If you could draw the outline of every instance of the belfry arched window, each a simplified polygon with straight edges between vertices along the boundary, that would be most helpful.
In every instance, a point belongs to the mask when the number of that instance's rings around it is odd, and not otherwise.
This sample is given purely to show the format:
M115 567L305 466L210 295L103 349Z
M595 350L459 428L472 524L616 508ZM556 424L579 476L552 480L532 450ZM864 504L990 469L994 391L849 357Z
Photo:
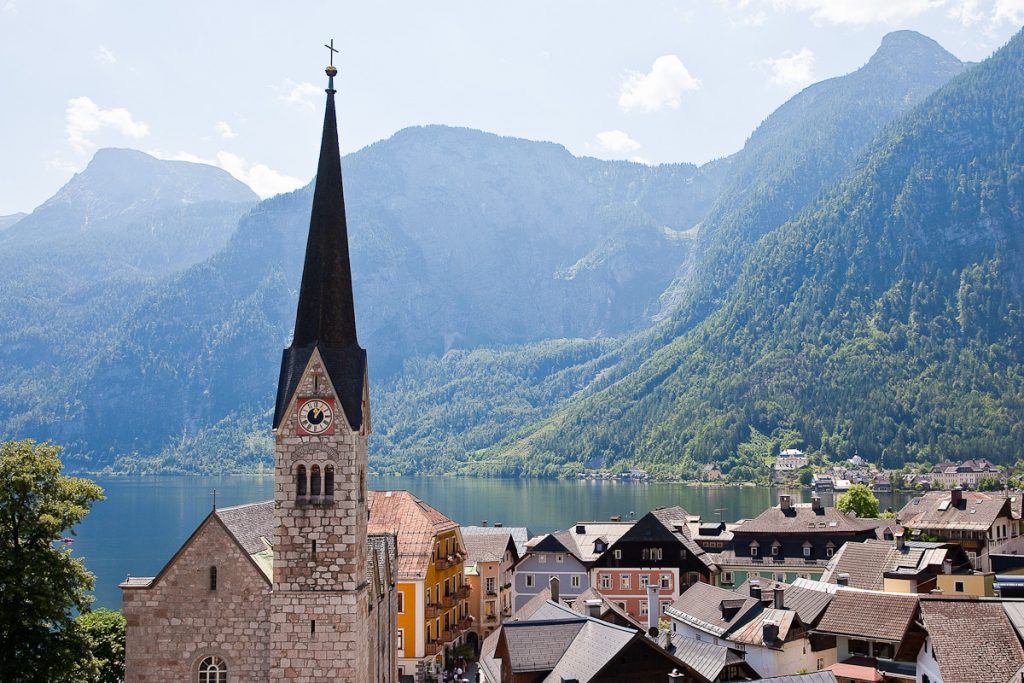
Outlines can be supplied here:
M324 469L324 495L329 497L334 495L334 477L335 471L333 465L327 464Z
M228 683L228 672L226 663L222 658L215 656L208 656L201 661L198 668L198 683Z
M299 465L296 470L296 492L297 496L303 496L307 495L307 484L306 469L304 465Z
M315 497L320 495L321 489L321 473L319 465L314 465L311 467L310 484L310 495Z

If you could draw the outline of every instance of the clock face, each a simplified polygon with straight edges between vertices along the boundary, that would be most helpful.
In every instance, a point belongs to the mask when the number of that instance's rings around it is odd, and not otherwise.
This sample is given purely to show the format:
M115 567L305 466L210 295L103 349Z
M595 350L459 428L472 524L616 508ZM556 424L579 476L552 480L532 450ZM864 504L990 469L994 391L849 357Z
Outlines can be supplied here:
M327 432L333 421L333 409L329 402L319 399L312 399L304 402L300 405L298 415L300 427L308 434L317 435Z

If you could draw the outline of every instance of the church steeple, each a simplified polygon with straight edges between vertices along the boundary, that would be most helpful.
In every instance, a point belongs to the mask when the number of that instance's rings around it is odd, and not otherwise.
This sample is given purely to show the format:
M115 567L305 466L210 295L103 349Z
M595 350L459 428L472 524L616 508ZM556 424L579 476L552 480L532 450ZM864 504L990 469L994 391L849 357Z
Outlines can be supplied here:
M314 349L318 349L352 430L362 427L362 406L367 357L357 340L353 293L336 116L334 80L337 70L332 64L326 70L329 79L320 153L294 331L291 345L284 351L275 409L274 428L278 427Z

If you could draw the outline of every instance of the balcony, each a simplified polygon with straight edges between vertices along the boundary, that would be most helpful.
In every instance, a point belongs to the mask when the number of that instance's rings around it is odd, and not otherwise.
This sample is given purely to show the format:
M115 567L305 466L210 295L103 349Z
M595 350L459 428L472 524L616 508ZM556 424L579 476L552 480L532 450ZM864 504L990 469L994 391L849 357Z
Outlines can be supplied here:
M470 588L469 584L464 584L453 592L455 597L459 599L467 599L470 594Z
M470 629L472 626L473 619L468 616L459 620L458 623L459 628L464 631Z
M433 639L425 642L425 656L433 656L438 654L442 649L444 644L438 639Z
M497 614L488 614L484 616L484 622L488 624L493 623L497 621Z
M452 592L443 596L441 600L441 606L445 608L450 608L455 606L457 602L457 597L455 592Z
M502 608L500 613L502 617L510 617L512 613L512 609L510 605Z
M425 608L426 618L431 619L437 618L441 615L442 607L439 603L428 603Z

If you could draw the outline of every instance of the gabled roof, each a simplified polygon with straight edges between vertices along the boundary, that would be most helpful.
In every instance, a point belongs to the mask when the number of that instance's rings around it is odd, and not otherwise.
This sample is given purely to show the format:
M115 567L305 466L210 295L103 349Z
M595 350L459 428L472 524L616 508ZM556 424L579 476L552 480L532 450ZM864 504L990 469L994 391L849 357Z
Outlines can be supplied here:
M745 621L763 608L761 601L748 596L743 596L731 591L704 583L696 583L691 586L667 608L667 614L699 629L715 635L722 636L736 625Z
M985 683L993 681L1008 681L1024 664L1024 650L1001 604L997 602L928 600L921 600L922 620L932 642L932 651L944 680L960 683Z
M614 602L607 600L596 588L589 587L572 601L572 609L580 614L589 616L588 602L596 600L601 602L599 619L607 621L613 618L622 625L627 625L639 630L643 630L644 626L638 622Z
M727 634L729 641L751 645L773 648L780 648L789 638L791 634L801 633L802 625L795 610L767 608L755 613L751 613L752 618L744 622L736 624ZM769 639L765 637L766 625L774 625L777 629L777 637Z
M549 672L556 667L573 641L588 621L578 618L559 620L543 620L505 623L502 627L502 632L497 650L513 674L536 672Z
M519 558L515 544L510 533L501 529L495 530L503 533L475 533L467 534L463 528L463 540L466 547L467 557L467 562L473 563L488 562L502 562L506 551L511 551L514 561Z
M900 549L895 542L870 539L859 543L849 542L843 545L830 562L820 580L836 584L839 573L849 574L849 587L871 590L883 590L886 576L916 577L930 568L940 568L947 557L956 557L955 566L959 566L966 561L966 555L941 543L931 543L908 541Z
M838 533L859 533L873 530L883 522L878 519L860 518L850 517L834 507L821 506L817 509L813 509L813 504L792 504L784 510L779 506L770 507L754 518L737 524L732 530L734 535L745 534L770 534L787 533L812 535Z
M758 676L758 672L749 665L740 654L726 646L706 641L699 640L676 633L677 634L664 634L671 637L668 649L672 654L710 682L717 680L727 666L741 666L748 669L748 675Z
M578 560L588 566L598 559L620 538L629 532L634 526L635 522L579 522L566 530L556 531L551 535ZM597 550L597 541L602 542L603 550ZM535 550L546 550L546 547L535 546Z
M574 679L580 683L591 680L610 663L615 660L624 649L635 642L642 644L644 639L636 631L616 626L600 620L587 619L583 626L549 675L543 681L555 683Z
M265 550L272 545L274 537L274 500L217 509L216 514L245 551L251 555Z
M932 491L911 500L901 509L897 516L902 524L913 529L960 530L987 531L1001 514L1010 518L1013 514L1011 503L1005 494L968 491L961 492L962 500L954 506L951 500L951 491Z
M369 510L368 533L396 533L398 542L398 576L400 580L415 580L425 578L434 548L435 538L440 533L458 528L458 524L407 491L398 490L394 491L369 491Z
M817 627L817 631L835 635L900 643L912 625L918 612L918 596L908 595L840 589L835 593Z
M838 678L830 671L825 670L823 671L810 672L803 674L798 674L759 679L760 683L836 683Z
M479 534L486 534L508 532L511 536L516 548L516 555L517 559L523 556L526 550L526 544L530 538L529 529L525 527L499 526L462 526L461 530L464 540L470 535Z

